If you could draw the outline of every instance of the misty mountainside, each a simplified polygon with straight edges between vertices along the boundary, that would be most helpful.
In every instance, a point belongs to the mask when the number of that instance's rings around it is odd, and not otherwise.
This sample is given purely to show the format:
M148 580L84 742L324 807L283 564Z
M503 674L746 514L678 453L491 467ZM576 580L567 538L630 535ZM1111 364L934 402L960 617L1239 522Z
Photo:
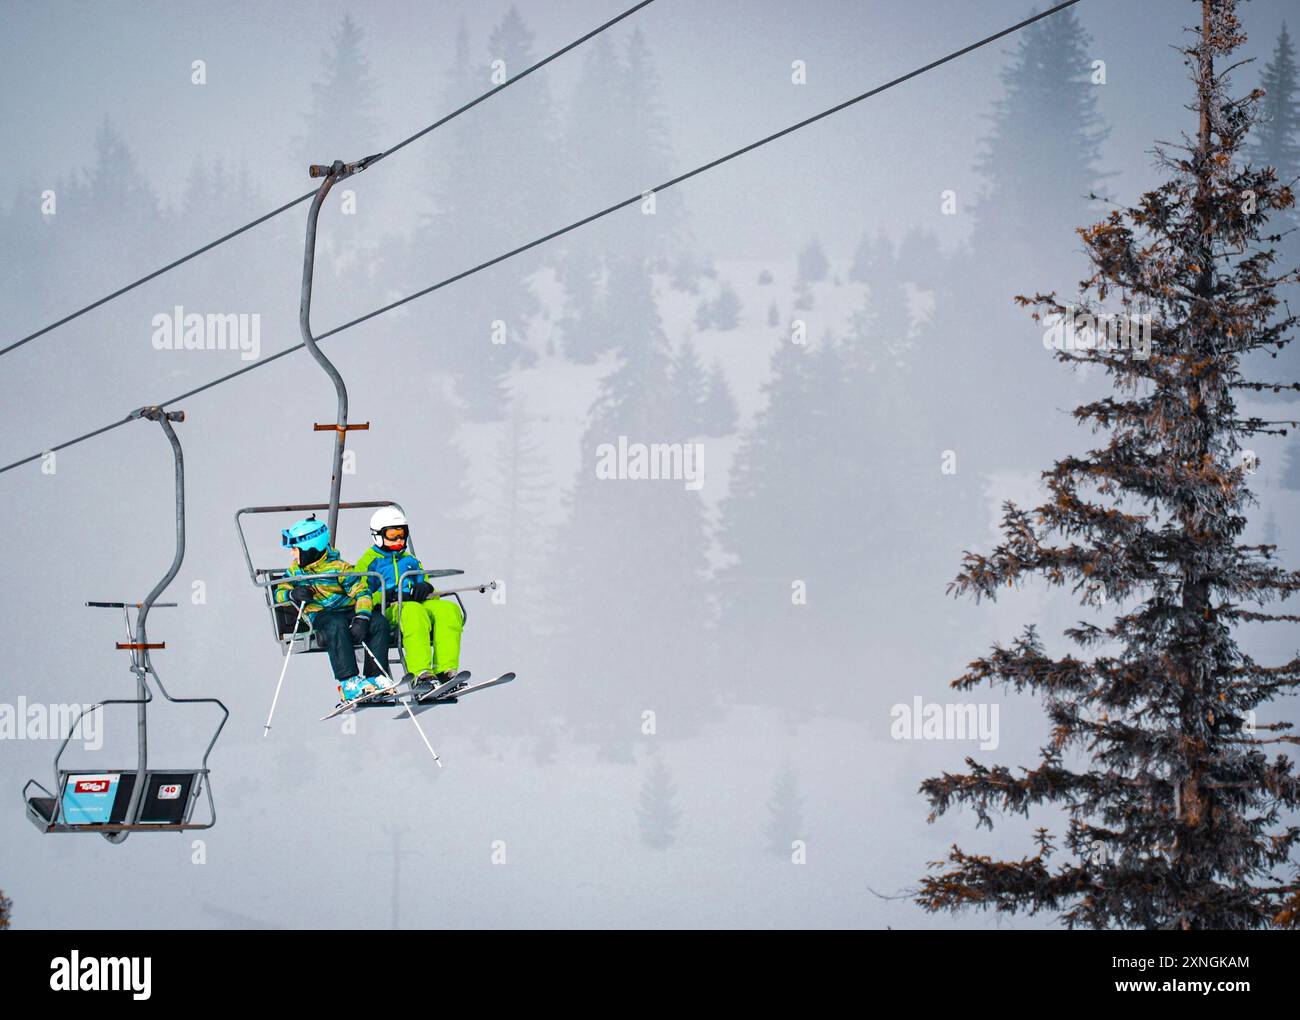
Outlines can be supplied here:
M1041 502L1045 465L1097 442L1070 410L1108 391L1102 373L1059 365L1015 295L1070 288L1087 269L1075 232L1151 184L1150 138L1192 128L1172 39L1183 12L1110 3L1082 6L821 124L632 206L350 328L321 344L348 382L353 422L343 500L398 499L423 562L504 584L496 595L469 594L462 663L478 680L514 669L517 681L418 717L446 767L434 769L410 722L388 709L320 723L337 695L322 654L292 659L270 738L260 735L283 662L231 522L238 508L326 500L334 391L305 353L268 360L297 341L305 204L4 356L5 464L246 367L247 375L180 401L187 476L187 557L149 631L168 644L153 660L175 694L220 696L232 715L210 761L219 825L195 838L134 836L120 849L95 838L37 835L12 796L0 812L0 881L19 927L945 926L899 894L976 823L969 812L929 825L920 782L972 758L1031 761L1050 730L1033 698L949 688L974 656L1035 622L1054 653L1064 628L1113 616L1036 582L980 608L948 596L965 551L994 545L1004 501ZM12 182L0 194L0 320L8 343L311 188L306 163L371 154L492 87L493 60L517 72L614 14L604 3L457 4L406 11L329 1L302 25L300 6L229 8L265 19L251 39L231 15L92 11L71 25L70 7L4 15L48 46L41 67L14 35L7 44ZM932 10L727 3L710 10L655 5L335 189L321 212L312 321L318 334L410 295L1024 16L1027 5L941 2ZM173 554L172 466L156 425L134 422L4 475L4 551L21 572L0 598L15 627L0 702L56 705L130 696L119 618L84 601L143 597ZM1300 438L1261 440L1247 537L1300 553ZM164 349L155 337L180 311L257 318L257 349ZM156 705L151 762L190 764L212 727L203 711ZM0 740L0 770L12 786L49 775L57 740ZM130 713L108 721L103 749L72 749L78 765L123 768L135 759ZM680 448L681 477L628 478L619 443ZM285 566L284 513L247 521L254 567ZM203 28L212 84L197 88L149 54L188 54ZM1286 4L1260 1L1251 51L1265 62L1275 46ZM1300 419L1295 394L1260 392L1241 401L1243 414ZM1294 633L1246 627L1243 647L1265 659L1294 649ZM353 561L370 542L366 511L343 514L336 544ZM970 706L996 733L927 731L922 715L953 718ZM991 853L1024 845L1032 826L1013 817L986 838ZM1300 375L1295 347L1261 367L1271 381ZM1286 257L1300 261L1294 209L1276 223ZM980 927L1053 925L1041 916L962 918ZM1273 131L1260 158L1290 160L1289 133ZM340 877L360 861L366 881L339 894ZM810 69L806 88L790 81L796 57ZM1093 85L1091 62L1102 56L1110 79ZM107 75L110 49L134 69Z

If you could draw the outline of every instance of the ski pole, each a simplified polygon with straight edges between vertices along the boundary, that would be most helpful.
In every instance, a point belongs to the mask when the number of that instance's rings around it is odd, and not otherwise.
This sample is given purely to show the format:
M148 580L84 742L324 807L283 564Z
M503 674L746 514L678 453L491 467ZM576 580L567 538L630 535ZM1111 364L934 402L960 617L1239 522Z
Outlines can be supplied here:
M287 672L287 667L293 652L293 644L291 639L274 696L268 719L264 727L264 738L268 735L272 720L278 701L278 697ZM299 609L291 635L296 633L307 603L301 603Z
M412 709L410 696L408 695L407 700L403 701L407 711L408 716L415 726L420 736L439 768L443 767L441 760L429 742Z
M423 742L438 766L443 767L441 760L432 746L415 716L409 700L403 700L402 703L406 708L409 717L415 726ZM379 665L379 660L363 640L361 645L372 661Z

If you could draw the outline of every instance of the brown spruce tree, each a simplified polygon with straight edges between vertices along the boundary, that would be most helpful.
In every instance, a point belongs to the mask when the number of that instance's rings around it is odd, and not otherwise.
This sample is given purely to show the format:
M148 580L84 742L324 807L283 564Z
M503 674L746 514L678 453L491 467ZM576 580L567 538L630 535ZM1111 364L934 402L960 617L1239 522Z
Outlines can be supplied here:
M945 774L921 784L934 820L956 804L972 806L980 825L992 829L991 811L1028 815L1032 806L1054 806L1067 822L1063 837L1040 827L1025 857L1003 861L953 848L922 880L917 899L927 910L1055 911L1068 927L1243 928L1296 925L1300 917L1295 849L1300 829L1291 823L1300 787L1284 745L1299 743L1288 723L1256 724L1256 710L1300 685L1300 658L1272 666L1257 662L1238 645L1241 624L1261 621L1300 622L1300 617L1266 610L1300 588L1300 575L1277 564L1274 546L1241 543L1251 504L1249 436L1281 433L1296 423L1263 420L1238 408L1240 393L1265 387L1242 372L1251 352L1277 353L1297 322L1281 304L1276 291L1298 275L1277 269L1268 216L1293 205L1293 196L1271 167L1251 168L1240 153L1262 92L1231 95L1225 60L1244 40L1233 0L1200 0L1199 22L1184 53L1194 87L1199 130L1180 145L1156 148L1168 182L1080 232L1092 267L1072 310L1050 293L1018 298L1045 325L1068 315L1081 328L1059 360L1104 368L1113 393L1075 409L1075 419L1105 439L1097 449L1059 461L1043 475L1050 498L1032 511L1005 504L1001 542L990 555L967 554L950 591L989 599L1033 574L1073 591L1083 605L1111 614L1065 631L1082 653L1051 657L1032 625L1008 646L997 645L951 685L964 692L985 684L1038 694L1051 723L1050 736L1033 768L982 765L968 757L966 774ZM1104 326L1144 316L1150 324L1150 344Z

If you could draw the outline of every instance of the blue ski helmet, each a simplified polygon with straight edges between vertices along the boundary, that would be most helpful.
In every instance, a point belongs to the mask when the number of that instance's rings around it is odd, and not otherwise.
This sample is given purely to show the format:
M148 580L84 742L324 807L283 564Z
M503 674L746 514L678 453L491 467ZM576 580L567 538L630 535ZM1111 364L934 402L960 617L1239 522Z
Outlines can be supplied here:
M318 520L313 516L298 521L282 531L281 540L283 547L324 553L329 547L330 537L327 523Z

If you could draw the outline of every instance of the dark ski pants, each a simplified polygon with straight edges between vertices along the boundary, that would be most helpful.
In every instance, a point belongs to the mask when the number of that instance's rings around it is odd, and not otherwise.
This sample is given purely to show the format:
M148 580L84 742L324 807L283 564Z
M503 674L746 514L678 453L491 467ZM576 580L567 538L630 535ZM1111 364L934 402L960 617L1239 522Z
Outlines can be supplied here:
M349 629L354 614L350 611L322 611L312 616L312 623L316 632L320 634L330 659L335 679L341 681L358 675L357 659ZM365 655L365 667L364 676L373 677L386 672L389 644L389 627L382 613L372 613L369 619L369 630L364 642L378 659L378 664L369 655Z

